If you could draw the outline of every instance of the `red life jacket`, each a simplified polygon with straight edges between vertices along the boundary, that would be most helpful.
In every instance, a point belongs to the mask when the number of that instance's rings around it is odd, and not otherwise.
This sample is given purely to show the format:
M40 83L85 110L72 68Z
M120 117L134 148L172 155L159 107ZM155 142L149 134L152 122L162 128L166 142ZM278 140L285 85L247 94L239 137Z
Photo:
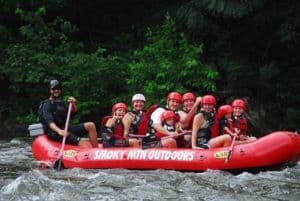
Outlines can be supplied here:
M124 136L124 126L121 120L117 120L115 123L115 124L113 128L113 138L116 139L125 139Z
M157 104L155 104L150 106L149 106L146 111L145 114L147 114L147 115L150 119L151 114L159 107L161 106Z
M163 127L167 130L172 132L176 131L175 130L174 126L170 126L168 125L164 122L162 122L162 127ZM155 134L157 138L158 136L159 140L160 138L168 136L168 135L165 134L157 131L155 129ZM176 116L176 118L174 120L174 125L180 121L180 117L178 113L176 112L174 112ZM169 109L163 106L158 106L166 110L170 110Z
M135 115L134 119L135 118L134 122L131 124L130 133L135 134L142 135L146 135L147 131L148 131L148 127L150 118L146 112L142 112L142 114L138 114L134 112L131 112Z
M101 124L102 126L106 126L105 125L109 118L111 118L111 116L110 115L106 115L108 116L104 116L102 119Z
M234 128L238 128L240 131L239 135L247 135L248 129L248 123L246 118L242 116L238 117L234 117L233 120L233 124Z
M156 132L156 134L155 134L158 139L160 139L164 137L169 136L165 134L160 132Z
M228 127L230 131L235 132L233 123L232 119L227 119L225 120L226 124L226 127ZM224 128L221 132L223 134L227 134L227 130L226 132ZM221 127L220 129L222 129Z
M217 119L215 115L214 120L214 122L212 126L211 127L211 138L217 137L219 134L219 122L218 117Z
M162 127L171 132L175 132L175 127L173 126L171 126L167 124L164 122L163 121ZM160 132L156 132L156 136L160 139L160 138L168 136L169 135L164 134Z
M113 134L113 138L116 139L124 139L124 135L123 134L124 130L124 126L121 120L117 120L112 128ZM108 115L102 118L101 125L104 126L105 126L106 122L111 118L113 117Z

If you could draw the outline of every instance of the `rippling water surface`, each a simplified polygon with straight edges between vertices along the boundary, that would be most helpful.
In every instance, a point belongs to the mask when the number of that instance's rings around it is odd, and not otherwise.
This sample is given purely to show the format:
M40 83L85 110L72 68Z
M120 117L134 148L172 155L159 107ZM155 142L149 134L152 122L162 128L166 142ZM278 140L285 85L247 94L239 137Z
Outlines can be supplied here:
M59 201L68 200L88 201L93 200L164 200L206 200L210 201L217 200L253 200L258 201L273 200L300 201L300 162L297 166L279 171L269 171L253 174L247 172L237 175L233 175L227 172L221 171L209 171L201 173L186 173L174 171L154 170L156 171L134 171L121 169L107 170L93 170L73 169L58 171L51 169L41 169L36 161L32 158L31 151L31 139L25 138L20 138L9 141L0 141L0 201L15 200Z

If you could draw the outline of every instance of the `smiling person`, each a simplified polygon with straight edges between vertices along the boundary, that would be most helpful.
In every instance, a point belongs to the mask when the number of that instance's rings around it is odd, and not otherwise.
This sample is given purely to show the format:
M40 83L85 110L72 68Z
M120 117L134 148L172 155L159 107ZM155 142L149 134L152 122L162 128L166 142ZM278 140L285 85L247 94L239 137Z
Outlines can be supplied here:
M246 103L244 100L240 99L235 99L232 103L233 112L232 113L232 117L233 125L234 129L240 134L238 134L236 143L239 144L255 141L256 139L256 137L251 136L253 137L248 136L248 121L245 116L246 107Z
M195 149L209 149L211 148L228 146L231 144L231 136L227 134L222 135L218 136L219 134L219 124L218 120L216 116L216 100L214 96L210 95L206 95L202 97L201 102L201 107L200 111L196 114L193 121L192 134L192 148Z
M149 121L149 117L144 110L146 99L144 95L140 93L138 93L132 96L132 111L126 113L123 119L124 129L124 138L128 138L129 134L132 134L145 136L147 132L148 128ZM130 138L132 139L129 139L129 145L132 147L138 147L140 142L140 140L134 138Z
M186 93L182 95L182 102L183 106L181 110L178 111L178 113L180 117L180 125L182 130L185 131L191 131L192 129L194 115L195 115L201 102L202 97L196 97L193 93L189 92ZM185 136L181 136L177 139L178 147L182 147L189 148L191 147L191 135L183 135Z
M176 92L170 92L167 97L167 107L161 106L154 110L151 116L152 125L150 126L153 128L157 138L162 139L160 138L170 136L178 134L177 133L177 131L169 131L165 128L163 126L162 118L162 114L166 111L173 111L176 115L177 116L176 121L176 128L178 128L179 122L179 116L177 113L177 111L181 103L182 99L182 97L180 93ZM177 147L177 143L175 139L171 137L166 139L161 140L161 145L162 147L171 148L175 148Z
M127 112L127 105L123 102L116 102L112 107L112 113L110 117L107 120L105 124L104 132L102 133L103 139L103 147L128 147L129 145L129 140L125 138L123 134L124 130L124 125L122 119L125 115Z
M233 124L233 120L231 119L233 110L231 105L222 105L218 108L218 112L217 114L219 121L219 130L221 134L229 134L232 138L234 135L238 135L239 132L238 131L234 129Z
M201 101L201 97L196 97L193 93L189 92L186 93L182 95L182 102L183 106L181 110L177 111L180 116L180 121L182 129L189 130L193 129L192 128L192 121L194 116L197 111L199 104L200 106Z
M73 116L77 111L76 100L74 97L70 96L67 103L61 100L60 98L62 91L61 83L57 80L50 80L49 87L50 97L42 102L39 107L39 118L41 122L45 128L45 132L48 138L52 140L62 142L65 133L64 129L68 110L68 104L69 103L72 103L72 112ZM83 137L87 134L91 143L93 147L98 147L97 134L95 124L91 122L87 122L85 123L81 123L77 125L69 125L66 140L66 144L79 145L85 147L89 147L85 140L81 139Z

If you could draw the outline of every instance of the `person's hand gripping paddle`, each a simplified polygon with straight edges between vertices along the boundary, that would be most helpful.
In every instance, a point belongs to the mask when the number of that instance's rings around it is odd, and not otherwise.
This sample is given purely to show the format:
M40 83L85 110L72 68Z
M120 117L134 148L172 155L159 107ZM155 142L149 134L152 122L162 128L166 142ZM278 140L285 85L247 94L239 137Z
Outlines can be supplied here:
M232 154L234 146L236 139L237 135L236 133L233 137L232 144L231 142L230 151L229 149L228 154L225 160L225 162L226 164L229 160Z

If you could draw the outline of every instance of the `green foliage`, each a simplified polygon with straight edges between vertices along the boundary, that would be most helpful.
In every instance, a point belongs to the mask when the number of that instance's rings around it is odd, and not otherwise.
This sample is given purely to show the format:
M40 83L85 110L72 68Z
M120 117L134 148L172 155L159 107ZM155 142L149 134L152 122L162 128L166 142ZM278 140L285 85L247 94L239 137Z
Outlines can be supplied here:
M153 30L150 28L146 34L147 40L147 44L142 49L134 51L132 60L129 64L130 69L128 82L135 91L140 91L149 96L151 100L162 101L161 97L165 97L168 92L175 90L180 92L191 91L195 91L201 94L205 91L216 91L215 81L218 77L218 73L212 66L201 61L201 56L203 52L203 44L200 43L190 44L183 33L178 33L176 29L175 21L167 14L163 25Z
M87 115L92 113L93 110L97 114L103 114L106 109L112 105L113 100L120 98L126 91L124 83L127 75L127 70L126 65L123 64L118 56L110 55L104 57L105 49L99 48L96 52L91 54L77 53L66 57L67 62L60 66L55 70L59 78L64 82L63 86L66 91L64 94L72 95L78 98L80 107L82 111L81 115Z
M64 99L71 95L77 98L80 111L77 121L83 118L99 120L103 115L108 113L113 102L123 100L130 104L130 96L136 92L144 92L150 102L162 102L169 91L176 90L180 92L191 91L200 95L213 91L217 96L219 104L237 97L246 97L249 101L249 110L260 130L266 128L270 130L299 128L299 76L299 46L300 8L298 0L265 2L265 0L243 1L221 0L203 0L177 1L162 5L147 4L147 12L143 11L139 4L127 4L128 12L140 8L133 19L127 17L129 13L120 13L118 9L109 10L109 4L100 1L71 4L67 1L61 0L26 1L22 0L0 1L0 82L0 121L8 119L20 122L35 122L38 103L49 96L48 81L55 78L62 81ZM161 13L166 10L176 14L176 21L168 15L164 19ZM151 27L161 22L161 18L166 20L161 26ZM142 32L150 25L144 39ZM72 23L78 22L80 29Z
M237 1L217 0L213 1L199 0L193 0L182 4L180 8L177 12L177 20L181 26L185 29L188 36L195 40L201 39L206 45L206 59L217 66L217 70L221 74L217 84L221 99L222 98L246 97L250 102L249 108L251 113L258 117L256 121L265 125L258 127L260 132L271 128L284 129L297 128L296 124L300 119L297 115L300 107L294 101L300 98L299 93L295 90L300 88L297 80L300 75L300 71L296 69L299 64L299 58L296 53L299 52L299 34L297 35L300 25L300 5L298 1L275 1L266 3L264 0L248 1Z
M66 96L75 96L78 100L78 105L82 112L78 118L82 118L96 111L97 115L93 115L95 120L99 114L103 114L107 108L112 104L112 100L121 96L125 86L126 67L118 56L114 55L105 55L105 49L99 48L94 53L88 54L81 52L82 47L82 43L70 40L70 35L78 29L69 22L57 17L51 22L46 22L42 16L46 11L44 7L39 7L36 12L26 12L20 9L16 9L16 13L20 14L21 19L25 22L20 28L20 32L23 42L18 42L12 43L4 50L5 54L5 58L0 68L1 73L10 83L8 90L13 94L7 98L10 100L19 100L22 104L13 105L15 108L12 115L17 116L18 121L26 122L34 119L32 111L36 111L40 101L44 99L48 98L48 84L51 79L59 79L63 84L63 94ZM27 108L31 111L29 116Z
M32 108L26 116L17 116L16 118L16 122L21 123L28 124L32 124L34 122L38 122L39 120L36 114L36 111L33 111Z

